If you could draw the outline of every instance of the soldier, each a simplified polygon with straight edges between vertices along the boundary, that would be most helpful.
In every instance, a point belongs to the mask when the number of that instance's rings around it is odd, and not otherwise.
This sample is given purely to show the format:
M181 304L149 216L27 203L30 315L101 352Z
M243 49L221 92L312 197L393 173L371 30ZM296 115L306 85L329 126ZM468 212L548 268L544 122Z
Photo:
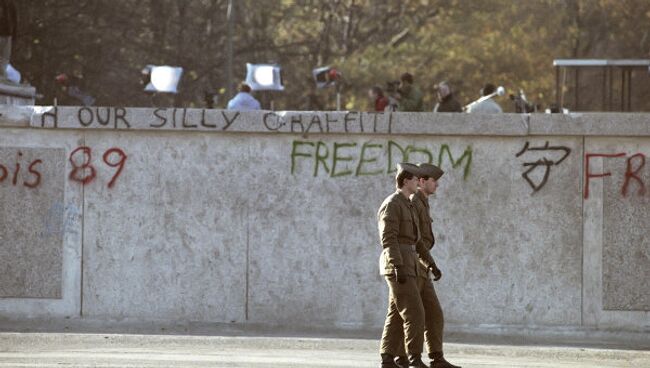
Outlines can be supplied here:
M418 279L417 283L425 314L424 334L429 356L432 361L430 365L431 368L461 368L446 361L443 356L442 342L444 321L440 304L428 275L429 270L433 274L435 282L443 276L441 272L428 252L433 246L435 241L431 226L432 220L430 216L428 197L436 191L439 179L445 173L435 165L427 164L418 164L421 175L418 180L419 189L411 196L411 200L416 210L420 232L420 237L418 248L427 248L427 253L424 257L420 256ZM406 360L403 347L398 355L397 363L401 367L407 367L404 361ZM401 343L403 337L400 330L395 330L395 343ZM396 319L400 319L397 314Z
M410 367L422 367L421 355L424 337L424 310L417 286L418 264L418 256L416 252L419 236L416 213L414 207L409 198L417 189L418 178L420 170L416 165L403 163L398 165L396 179L397 191L385 199L378 212L378 226L381 243L383 248L380 259L380 273L385 277L389 290L389 303L380 349L382 368L399 368L393 360L405 343ZM395 334L399 334L400 344L394 344ZM425 248L417 250L429 253Z
M438 281L443 274L431 258L430 262L420 261L420 275L425 276L418 279L418 283L425 312L425 339L429 356L432 361L430 365L431 368L461 368L446 361L443 356L443 327L444 323L442 310L432 283L429 279L427 270L431 271L434 281ZM438 186L438 181L445 172L435 165L423 163L417 165L421 170L421 175L418 182L419 190L410 197L417 213L421 235L421 246L431 250L435 243L435 239L432 229L428 197L435 192Z

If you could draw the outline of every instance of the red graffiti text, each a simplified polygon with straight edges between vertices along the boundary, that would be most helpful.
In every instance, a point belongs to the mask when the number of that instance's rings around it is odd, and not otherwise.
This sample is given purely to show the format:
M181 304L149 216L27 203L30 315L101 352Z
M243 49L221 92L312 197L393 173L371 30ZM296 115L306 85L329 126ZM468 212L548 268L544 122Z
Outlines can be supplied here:
M69 158L72 168L69 175L69 180L85 185L89 184L96 178L97 170L92 163L92 148L85 146L81 146L72 151ZM106 186L111 189L121 174L127 160L127 156L121 148L109 148L102 156L103 162L108 166L118 168Z
M645 184L643 180L639 175L640 171L645 167L645 155L641 153L637 153L628 157L627 157L625 169L623 185L622 184L621 192L624 197L627 197L630 191L630 187L635 186L637 189L637 195L644 195L646 192ZM608 153L604 154L598 153L587 153L585 156L585 163L584 198L588 200L590 193L590 180L596 178L602 178L612 176L612 172L591 172L590 167L590 160L595 157L600 158L621 158L626 157L626 153Z
M0 164L0 183L10 180L11 186L19 186L21 185L28 188L35 188L40 185L41 179L41 174L38 170L38 166L42 164L42 160L38 159L31 161L27 167L27 174L23 175L21 171L25 171L25 167L21 167L20 158L24 155L20 150L17 153L18 158L13 166ZM19 182L19 177L22 179Z

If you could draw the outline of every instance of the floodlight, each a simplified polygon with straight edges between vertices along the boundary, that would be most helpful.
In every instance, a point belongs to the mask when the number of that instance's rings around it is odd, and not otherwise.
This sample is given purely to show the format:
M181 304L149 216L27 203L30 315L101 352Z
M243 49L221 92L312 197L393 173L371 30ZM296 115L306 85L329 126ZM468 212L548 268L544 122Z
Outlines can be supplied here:
M262 66L255 69L254 74L254 78L257 83L265 87L272 86L274 78L273 73L273 66Z
M145 85L145 92L172 93L177 93L177 87L183 72L183 67L161 66L148 65L142 70L143 82Z
M313 69L312 72L313 77L316 84L317 88L324 88L336 85L341 77L341 73L336 69L330 66L326 66Z
M250 86L252 90L275 90L280 91L284 90L281 73L281 68L279 65L271 64L256 64L246 63L247 70L247 74L245 82Z

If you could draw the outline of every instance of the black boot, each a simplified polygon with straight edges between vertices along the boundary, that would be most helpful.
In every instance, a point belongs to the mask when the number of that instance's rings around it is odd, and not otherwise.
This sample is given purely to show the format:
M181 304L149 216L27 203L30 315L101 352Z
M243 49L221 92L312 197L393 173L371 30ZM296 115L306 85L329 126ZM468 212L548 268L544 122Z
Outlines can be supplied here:
M395 363L401 368L409 368L409 361L407 356L397 356L399 357L395 358Z
M432 360L430 364L430 368L460 368L462 367L458 366L452 364L445 360L442 353L432 353L434 354L429 354L429 356Z
M422 362L420 354L412 354L414 355L409 355L409 368L428 368L427 365Z
M381 354L381 363L380 368L401 368L395 363L394 359L394 356L389 354Z

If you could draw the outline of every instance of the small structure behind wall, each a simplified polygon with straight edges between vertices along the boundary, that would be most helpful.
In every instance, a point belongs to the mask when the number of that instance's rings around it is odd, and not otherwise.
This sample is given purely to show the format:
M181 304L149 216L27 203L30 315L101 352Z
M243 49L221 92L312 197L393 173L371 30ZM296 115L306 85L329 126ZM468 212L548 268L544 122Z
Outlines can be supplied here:
M632 76L634 71L645 73L647 77L650 77L650 60L644 59L619 59L615 60L599 59L557 59L552 62L556 72L556 89L555 93L557 106L568 107L567 100L565 97L565 86L567 83L567 72L572 68L574 85L573 92L573 105L570 110L581 110L580 82L581 72L587 69L591 69L598 68L602 69L602 74L601 111L632 111ZM620 95L620 104L615 104L614 99L614 95L617 91L616 86L614 79L615 74L620 74L620 89L618 92Z

